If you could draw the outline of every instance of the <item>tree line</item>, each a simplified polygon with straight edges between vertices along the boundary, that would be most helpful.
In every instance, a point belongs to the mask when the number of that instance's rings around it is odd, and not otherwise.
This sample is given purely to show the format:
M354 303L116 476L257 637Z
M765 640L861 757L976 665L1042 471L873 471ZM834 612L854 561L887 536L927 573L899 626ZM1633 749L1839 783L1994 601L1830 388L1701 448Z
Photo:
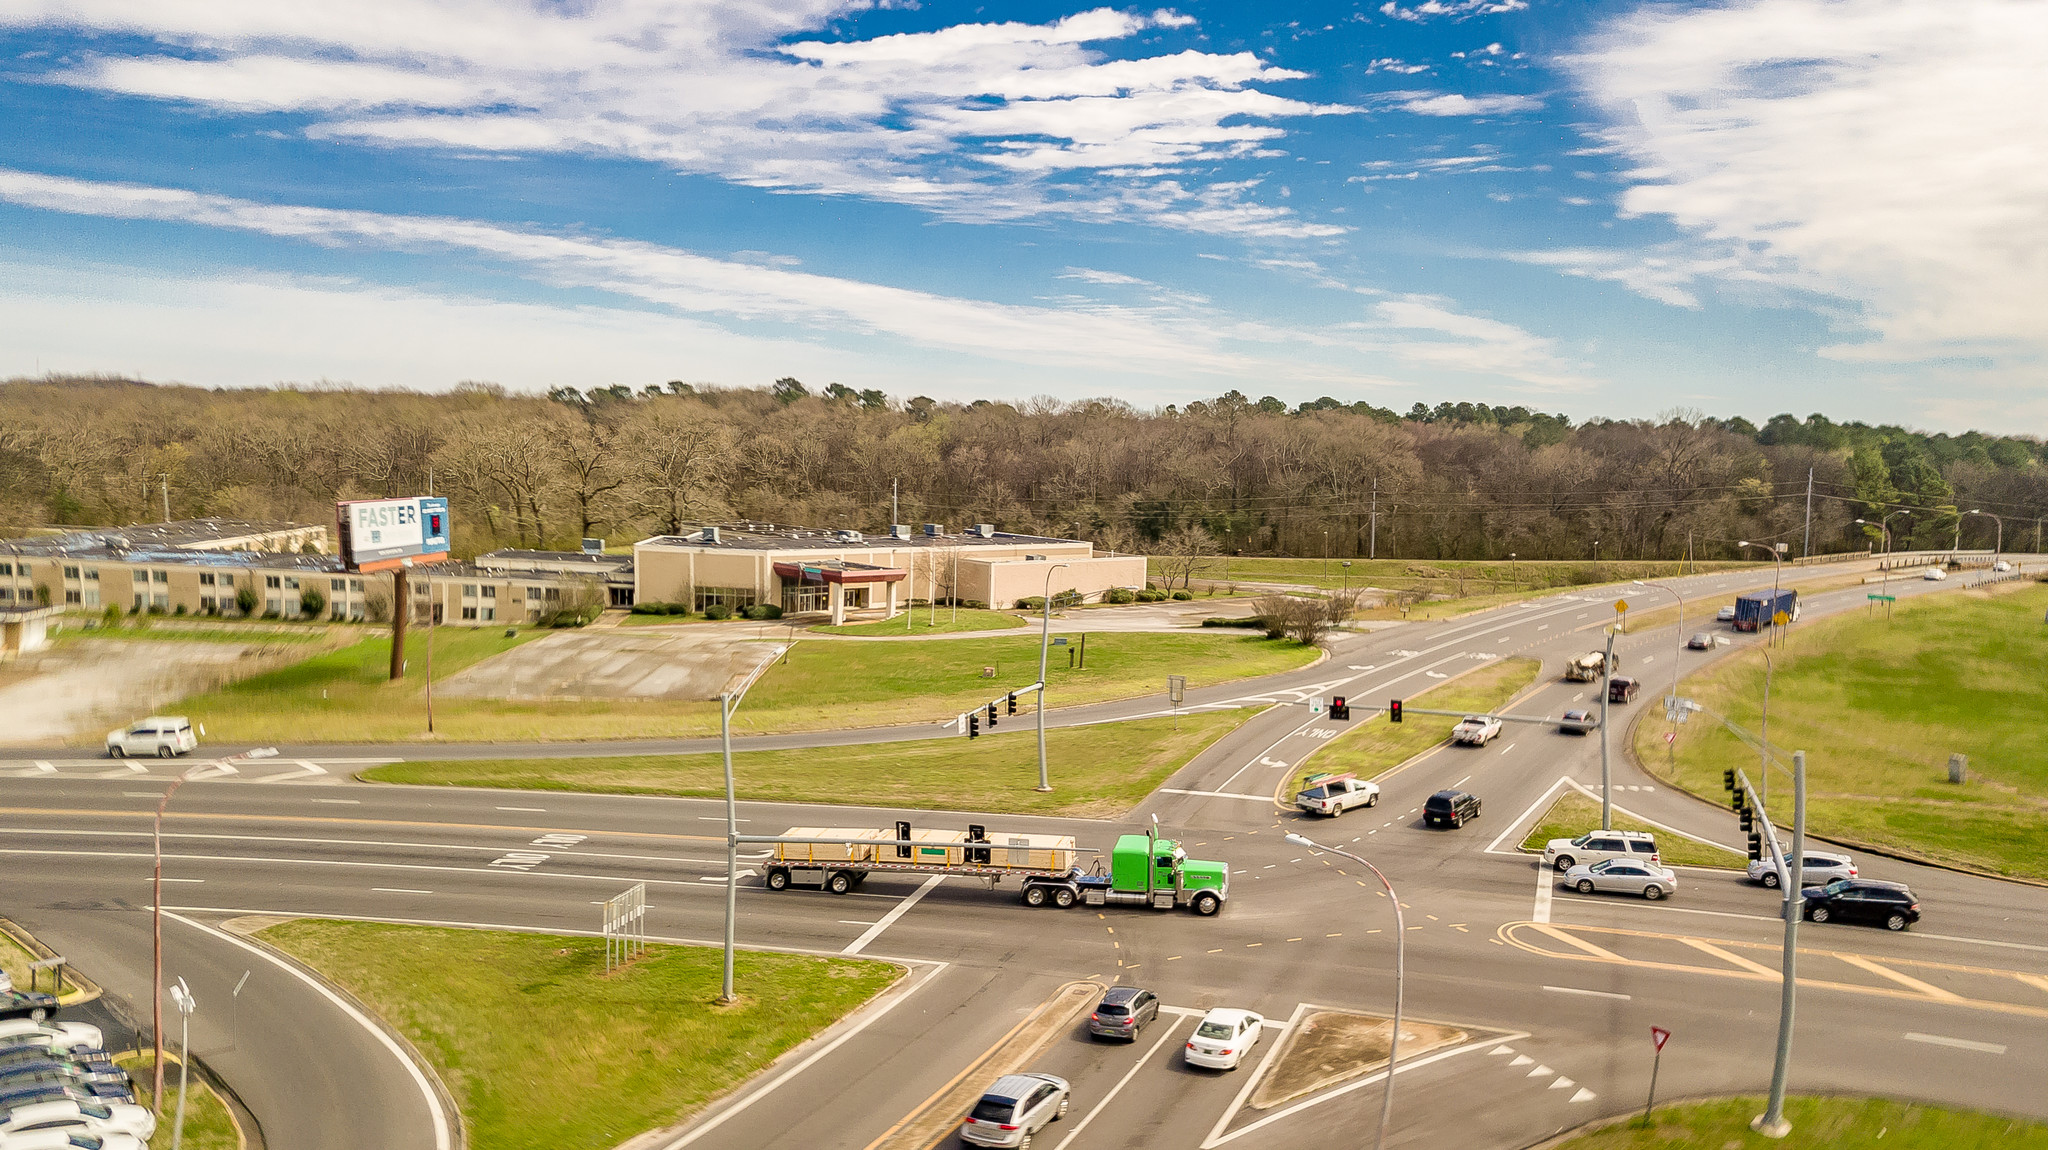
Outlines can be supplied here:
M477 382L436 394L341 387L216 389L102 378L41 378L0 382L0 531L159 521L203 516L331 522L335 500L434 493L451 498L459 555L501 547L574 547L580 538L633 539L703 521L755 521L868 529L894 522L997 523L1003 530L1088 539L1117 552L1449 559L1738 559L1738 541L1789 542L1791 555L1806 550L1809 474L1812 552L1883 547L1887 523L1895 549L1992 545L2000 515L2007 549L2032 548L2048 503L2048 449L2034 437L1932 434L1897 426L1778 415L1763 424L1680 411L1652 420L1583 419L1511 406L1445 402L1404 412L1328 398L1293 405L1237 393L1148 411L1116 399L948 402L783 379L761 389L671 383L520 394Z

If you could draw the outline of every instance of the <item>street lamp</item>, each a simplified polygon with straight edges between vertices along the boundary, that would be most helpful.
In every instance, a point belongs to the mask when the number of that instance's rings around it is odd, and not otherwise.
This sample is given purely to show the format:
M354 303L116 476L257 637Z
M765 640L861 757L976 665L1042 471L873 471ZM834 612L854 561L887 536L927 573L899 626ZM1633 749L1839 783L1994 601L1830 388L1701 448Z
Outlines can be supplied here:
M1598 553L1600 545L1600 540L1594 540L1592 545L1593 549L1593 558L1595 563L1598 564Z
M1049 647L1049 626L1051 599L1050 584L1055 571L1070 566L1064 562L1049 566L1046 577L1042 605L1043 609L1037 719L1037 742L1039 774L1038 792L1050 792L1052 788L1049 783L1045 743L1045 723L1047 684L1047 663Z
M1993 518L1997 528L1997 537L1994 549L1994 561L1996 561L2002 551L2002 519L1994 514L1975 509L1963 513L1967 516L1981 516Z
M1655 588L1673 595L1678 605L1678 615L1677 632L1674 641L1673 685L1667 707L1671 706L1678 696L1679 678L1679 663L1682 657L1683 643L1683 600L1682 595L1665 584L1635 579L1634 585L1649 588ZM1674 731L1676 723L1676 711L1672 710L1672 717Z
M164 813L170 799L182 784L202 772L234 762L272 757L278 754L277 748L255 749L208 763L195 765L173 779L161 798L155 813L153 833L153 887L152 910L153 954L153 1001L152 1026L154 1041L154 1061L152 1107L155 1115L161 1117L164 1046L162 1023L162 1002L165 991L162 978L162 868L161 830Z
M1890 618L1891 602L1888 596L1888 586L1890 566L1889 559L1892 549L1889 528L1889 519L1901 515L1909 515L1913 512L1909 509L1903 509L1883 515L1879 522L1887 560L1882 564L1881 595L1886 597L1887 620ZM1869 525L1869 521L1859 518L1854 522L1864 525Z
M1285 835L1286 841L1295 845L1348 858L1372 871L1381 883L1393 907L1396 924L1395 985L1394 1005L1382 1109L1375 1148L1384 1148L1391 1115L1396 1060L1402 1017L1405 976L1405 926L1399 899L1387 877L1372 863L1352 852L1319 844L1296 832Z
M181 1015L179 1095L173 1127L172 1150L180 1150L185 1113L189 1070L189 1018L196 1009L196 1002L182 976L169 992Z
M730 728L730 719L747 691L775 660L773 656L756 667L737 691L721 695L721 740L728 815L728 859L721 1003L736 1002L734 984L734 962L736 919L737 859L738 839L735 790Z
M1344 589L1348 595L1348 580L1352 561L1347 560L1340 563L1343 569L1344 585Z

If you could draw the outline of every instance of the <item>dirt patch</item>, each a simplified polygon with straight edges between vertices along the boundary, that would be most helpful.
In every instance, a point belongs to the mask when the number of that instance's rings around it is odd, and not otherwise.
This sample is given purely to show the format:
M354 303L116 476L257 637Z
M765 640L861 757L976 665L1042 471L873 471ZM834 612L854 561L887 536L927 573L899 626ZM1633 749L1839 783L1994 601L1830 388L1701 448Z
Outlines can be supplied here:
M325 648L311 643L228 643L209 641L79 639L27 655L9 667L6 681L0 683L0 712L10 719L0 730L0 744L50 744L70 738L101 738L106 730L153 712L180 699L308 658Z
M713 699L779 652L777 644L752 641L755 630L702 626L653 632L634 629L560 632L495 655L435 685L436 692L450 697L505 699L622 699L695 701Z
M1248 1104L1254 1109L1264 1110L1322 1090L1386 1065L1391 1025L1389 1017L1341 1011L1316 1011L1306 1016L1292 1032L1277 1055L1271 1072L1263 1078ZM1455 1027L1404 1019L1401 1034L1401 1055L1410 1058L1467 1040L1467 1032Z

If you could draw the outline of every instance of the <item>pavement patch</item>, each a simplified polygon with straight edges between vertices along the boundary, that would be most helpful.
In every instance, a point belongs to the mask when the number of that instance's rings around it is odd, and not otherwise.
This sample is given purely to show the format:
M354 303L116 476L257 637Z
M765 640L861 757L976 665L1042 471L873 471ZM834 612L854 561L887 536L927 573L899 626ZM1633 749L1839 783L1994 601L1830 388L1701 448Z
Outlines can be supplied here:
M1263 1078L1247 1103L1253 1110L1267 1110L1386 1066L1391 1024L1389 1017L1348 1011L1319 1010L1307 1015L1285 1038L1273 1066ZM1414 1057L1468 1040L1468 1031L1452 1026L1404 1019L1401 1035L1403 1057Z

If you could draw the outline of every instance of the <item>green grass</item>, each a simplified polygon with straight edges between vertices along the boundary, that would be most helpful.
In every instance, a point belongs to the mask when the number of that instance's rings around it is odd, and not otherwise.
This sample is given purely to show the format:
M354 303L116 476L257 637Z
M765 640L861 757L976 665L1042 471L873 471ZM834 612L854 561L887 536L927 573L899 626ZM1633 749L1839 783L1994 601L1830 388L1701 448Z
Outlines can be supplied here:
M1398 725L1376 718L1372 722L1354 720L1353 726L1303 763L1300 773L1290 777L1296 782L1307 774L1321 772L1350 772L1369 779L1447 740L1458 720L1454 717L1410 714ZM1541 667L1538 659L1518 657L1502 660L1404 701L1405 706L1460 711L1493 711L1533 683ZM1383 701L1354 700L1353 707L1380 706Z
M801 641L754 685L734 720L735 731L759 733L944 720L1037 677L1038 640L1034 635L915 643ZM213 742L344 742L417 740L424 736L423 635L408 634L411 673L398 683L387 682L389 638L375 638L178 703L173 711L204 723ZM1314 660L1319 649L1254 636L1103 633L1091 635L1084 669L1069 670L1063 648L1054 648L1048 671L1052 703L1063 707L1164 693L1168 674L1184 674L1193 688L1298 668ZM461 742L705 736L717 732L717 704L709 701L623 700L518 701L442 697L435 700L436 736ZM507 640L500 630L442 628L435 639L435 680L541 634L524 630Z
M1550 839L1573 838L1600 827L1601 803L1574 790L1565 790L1543 815L1519 848L1540 854ZM1612 819L1612 827L1617 830L1649 832L1658 836L1659 855L1665 865L1738 869L1745 869L1747 861L1743 855L1667 832L1642 821L1617 812Z
M53 642L64 643L91 640L146 640L176 642L211 642L245 644L314 644L344 640L365 630L361 625L329 624L242 623L235 621L166 619L144 623L128 620L114 626L92 625L96 620L81 622L66 621L66 627L52 635Z
M1769 736L1774 746L1808 751L1809 827L1816 833L2000 874L2048 880L2048 728L2039 720L2048 706L2048 632L2042 621L2048 586L2009 584L1983 591L1959 591L1895 605L1892 621L1860 612L1797 625L1774 655ZM1637 726L1634 748L1639 760L1666 782L1720 801L1724 767L1742 766L1756 782L1757 755L1705 714L1684 725L1668 753L1662 742L1665 724L1647 719ZM1686 694L1753 732L1759 730L1764 666L1760 655L1748 653L1688 681ZM1946 783L1946 764L1952 751L1969 755L1972 781L1960 787ZM1774 771L1773 795L1781 795L1785 776Z
M26 991L30 986L31 964L34 960L33 956L8 936L0 933L0 971L4 971L17 989ZM48 976L44 974L44 981L48 982Z
M298 919L261 931L261 938L300 958L355 994L409 1039L437 1071L457 1102L472 1150L602 1150L649 1129L674 1124L887 987L899 975L898 967L870 961L740 951L734 965L738 1004L719 1006L721 954L714 948L655 945L621 972L604 973L604 941L596 939Z
M870 637L910 636L943 633L998 630L1014 628L1024 625L1026 621L1014 613L977 609L960 609L957 621L951 608L940 606L934 623L931 607L920 607L909 611L910 621L900 618L837 626L823 625L811 627L810 631L822 634Z
M1054 792L1037 793L1036 742L1027 714L1004 720L993 735L819 750L758 751L735 754L736 789L741 798L770 801L825 802L1110 818L1127 812L1192 757L1253 715L1252 710L1184 714L1179 721L1155 719L1047 731L1047 761ZM723 796L722 758L706 755L542 759L412 761L367 769L361 777L376 782L678 796Z
M187 1150L238 1150L242 1143L236 1124L224 1103L214 1091L195 1076L191 1079L181 1146ZM179 1068L174 1059L167 1059L165 1069L165 1103L158 1127L148 1143L151 1150L167 1150L172 1145L175 1109L179 1098L177 1083ZM130 1072L136 1085L137 1102L145 1107L150 1104L150 1086L153 1081L153 1052L144 1052L115 1058L117 1064Z
M1584 1134L1563 1143L1557 1150L1954 1150L1995 1147L2007 1150L2048 1147L2048 1125L1991 1114L1887 1099L1795 1096L1787 1097L1784 1113L1793 1130L1785 1139L1769 1139L1750 1130L1749 1120L1765 1111L1765 1098L1749 1097L1658 1106L1647 1129L1637 1118Z

